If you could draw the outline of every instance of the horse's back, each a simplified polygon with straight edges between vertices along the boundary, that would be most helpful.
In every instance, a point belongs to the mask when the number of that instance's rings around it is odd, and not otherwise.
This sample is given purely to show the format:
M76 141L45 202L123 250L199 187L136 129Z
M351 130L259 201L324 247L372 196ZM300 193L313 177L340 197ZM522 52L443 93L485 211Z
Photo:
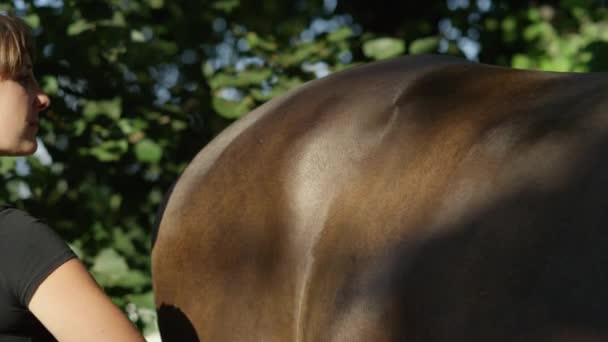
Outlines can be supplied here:
M229 127L201 151L176 183L163 214L153 254L153 279L161 332L167 340L360 341L450 341L573 340L584 337L606 337L608 297L608 273L602 271L608 261L600 252L608 243L601 197L607 190L604 100L599 91L605 88L604 76L531 72L474 64L454 58L419 56L371 64L319 79L264 105Z

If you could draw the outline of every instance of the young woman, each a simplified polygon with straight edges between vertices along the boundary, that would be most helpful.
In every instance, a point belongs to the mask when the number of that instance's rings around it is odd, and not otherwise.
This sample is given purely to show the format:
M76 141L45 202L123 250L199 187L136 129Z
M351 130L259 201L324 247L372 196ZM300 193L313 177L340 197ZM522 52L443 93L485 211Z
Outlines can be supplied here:
M121 311L104 293L66 244L47 225L26 213L13 207L4 205L0 209L0 342L11 341L22 342L56 341L141 341L145 340ZM19 18L0 14L0 156L19 156L32 154L37 148L36 138L40 113L50 105L50 100L40 89L34 77L32 67L32 40L29 29Z

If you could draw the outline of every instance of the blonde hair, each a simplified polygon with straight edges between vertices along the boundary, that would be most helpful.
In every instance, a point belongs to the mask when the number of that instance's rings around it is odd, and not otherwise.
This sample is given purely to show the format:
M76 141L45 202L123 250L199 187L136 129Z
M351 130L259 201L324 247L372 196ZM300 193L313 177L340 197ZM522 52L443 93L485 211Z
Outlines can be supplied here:
M32 63L34 47L30 28L23 20L11 14L0 14L0 77L13 77L19 73L26 65L27 63ZM31 61L28 62L28 56Z

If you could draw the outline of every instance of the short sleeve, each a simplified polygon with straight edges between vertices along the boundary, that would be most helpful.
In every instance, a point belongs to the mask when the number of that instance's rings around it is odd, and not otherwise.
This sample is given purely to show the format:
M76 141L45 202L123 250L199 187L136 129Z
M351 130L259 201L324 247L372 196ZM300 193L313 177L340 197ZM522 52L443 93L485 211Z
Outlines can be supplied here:
M38 287L46 277L65 262L75 257L73 252L55 231L42 221L25 212L12 207L5 207L0 210L0 271L8 289L23 307L27 307L31 298Z

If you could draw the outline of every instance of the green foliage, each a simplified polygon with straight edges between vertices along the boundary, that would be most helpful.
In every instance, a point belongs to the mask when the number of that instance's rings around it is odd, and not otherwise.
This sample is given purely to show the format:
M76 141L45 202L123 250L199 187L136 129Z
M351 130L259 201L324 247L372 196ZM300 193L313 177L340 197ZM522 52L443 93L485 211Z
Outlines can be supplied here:
M437 51L440 40L440 37L432 36L434 37L427 37L414 40L410 45L409 50L409 54L419 54L432 53Z
M223 0L221 1L216 1L213 5L214 8L229 13L236 9L237 8L239 4L239 0Z
M84 118L88 121L94 121L95 117L99 115L107 115L110 119L115 120L119 119L121 115L121 98L113 98L115 99L104 101L86 101L83 110L83 114Z
M227 87L248 87L258 85L269 79L272 74L272 70L265 68L260 68L256 69L245 70L240 72L234 77L230 77L226 74L218 74L214 77L209 80L209 83L212 88L217 89Z
M117 253L114 249L107 248L102 250L95 256L91 270L92 273L100 284L105 287L120 287L133 290L140 289L149 283L150 279L145 274L140 271L130 269L124 257ZM130 243L124 240L118 240L115 242L119 245L122 243Z
M345 41L350 38L354 36L353 30L349 27L341 27L341 28L334 31L328 34L327 39L328 41L337 43L340 42Z
M385 59L397 56L403 54L405 50L405 43L400 40L392 38L378 38L376 39L369 40L363 44L363 51L366 56L375 60Z
M6 174L15 168L15 162L16 162L15 158L9 157L0 157L0 174Z
M247 98L236 101L228 100L217 96L213 97L212 101L213 108L218 114L227 119L237 119L248 112L253 109L254 103L253 98L250 96L245 97Z
M144 162L154 164L158 163L161 159L162 155L162 148L158 144L153 141L149 139L144 139L135 144L135 156L140 162Z
M80 19L69 25L67 29L67 35L69 36L73 36L78 35L88 30L92 30L95 26L94 24L86 21L87 20Z
M511 65L516 68L535 69L554 71L572 71L581 72L595 70L605 70L608 64L603 56L608 40L608 12L604 9L595 9L590 1L563 1L563 5L560 9L548 6L533 7L510 17L514 27L522 27L521 36L516 37L517 33L513 32L509 34L509 41L516 41L525 45L526 49L514 53L511 60Z

